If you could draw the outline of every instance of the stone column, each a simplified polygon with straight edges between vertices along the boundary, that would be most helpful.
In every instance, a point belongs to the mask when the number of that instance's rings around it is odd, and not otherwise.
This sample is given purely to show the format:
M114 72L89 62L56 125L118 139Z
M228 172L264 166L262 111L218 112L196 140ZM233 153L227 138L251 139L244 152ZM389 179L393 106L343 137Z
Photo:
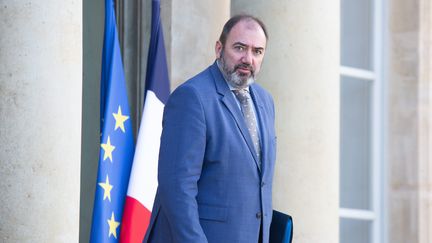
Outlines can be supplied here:
M77 0L61 1L50 0L44 1L19 1L8 0L0 2L0 159L0 242L78 242L79 219L81 124L82 74L82 2Z
M219 1L207 0L197 1L191 0L174 0L166 2L171 2L171 6L166 6L166 4L162 4L162 20L167 33L165 35L170 69L171 85L172 89L176 88L177 86L212 64L215 59L215 44L219 36L223 26L230 16L230 0L224 0ZM164 8L171 11L169 15L164 12Z
M388 84L389 104L388 158L389 175L388 204L388 218L389 242L419 242L418 232L419 224L418 203L419 205L418 190L419 169L418 146L419 136L418 98L419 86L417 69L419 65L418 53L419 31L418 0L413 1L393 0L389 12L389 73Z
M269 39L267 51L262 69L257 81L273 94L275 100L277 121L278 150L273 193L274 208L293 215L295 228L293 241L297 243L338 242L339 222L338 214L339 204L339 103L339 62L340 2L336 1L307 0L303 1L251 0L232 0L232 14L241 13L250 13L261 18L268 27Z
M419 214L419 242L422 243L432 242L432 168L431 164L432 154L432 87L432 5L430 1L426 0L420 0L420 4L419 8L420 14L420 29L419 56L420 60L419 71L419 133L420 137L419 142Z
M429 1L421 0L406 1L400 0L392 0L389 11L389 85L389 110L388 163L389 171L388 206L389 242L407 242L422 243L431 242L432 238L431 228L432 224L432 191L431 148L432 128L431 130L432 99L431 80L432 76L431 61L432 6Z

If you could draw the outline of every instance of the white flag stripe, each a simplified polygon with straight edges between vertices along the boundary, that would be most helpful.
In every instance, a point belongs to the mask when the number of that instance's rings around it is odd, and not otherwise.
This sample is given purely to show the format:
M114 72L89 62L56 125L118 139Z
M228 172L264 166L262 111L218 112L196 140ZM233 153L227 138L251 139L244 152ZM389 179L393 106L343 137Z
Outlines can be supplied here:
M160 143L160 138L162 130L162 121L164 105L156 96L153 91L149 90L147 93L140 127L137 142L133 164L130 177L128 190L127 194L137 200L149 210L152 210L154 198L157 188L157 172L158 158Z

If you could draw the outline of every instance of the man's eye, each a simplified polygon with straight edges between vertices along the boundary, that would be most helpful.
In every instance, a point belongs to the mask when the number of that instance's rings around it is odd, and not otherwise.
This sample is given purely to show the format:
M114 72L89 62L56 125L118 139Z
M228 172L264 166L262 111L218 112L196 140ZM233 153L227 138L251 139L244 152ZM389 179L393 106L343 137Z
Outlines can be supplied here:
M235 49L239 51L242 51L246 49L242 46L236 46Z
M260 55L264 52L263 51L259 49L257 50L255 50L255 54Z

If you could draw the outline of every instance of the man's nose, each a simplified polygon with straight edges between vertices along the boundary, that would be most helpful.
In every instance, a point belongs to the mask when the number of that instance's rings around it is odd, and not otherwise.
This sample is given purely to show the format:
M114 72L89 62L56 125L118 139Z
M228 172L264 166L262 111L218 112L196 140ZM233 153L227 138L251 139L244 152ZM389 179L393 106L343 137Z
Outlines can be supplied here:
M253 56L251 51L250 50L246 50L248 51L245 51L242 58L242 62L244 63L251 64L253 59Z

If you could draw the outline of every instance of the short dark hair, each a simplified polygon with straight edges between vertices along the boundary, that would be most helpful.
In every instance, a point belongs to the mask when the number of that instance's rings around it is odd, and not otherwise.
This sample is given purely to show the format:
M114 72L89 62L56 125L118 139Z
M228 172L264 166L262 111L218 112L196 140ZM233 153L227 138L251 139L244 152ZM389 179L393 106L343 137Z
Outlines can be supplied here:
M226 22L220 35L219 40L222 44L223 45L225 45L228 35L232 28L239 22L243 20L251 20L259 24L263 31L265 35L266 39L268 39L268 36L266 27L262 21L258 18L254 16L247 14L240 14L232 17Z

